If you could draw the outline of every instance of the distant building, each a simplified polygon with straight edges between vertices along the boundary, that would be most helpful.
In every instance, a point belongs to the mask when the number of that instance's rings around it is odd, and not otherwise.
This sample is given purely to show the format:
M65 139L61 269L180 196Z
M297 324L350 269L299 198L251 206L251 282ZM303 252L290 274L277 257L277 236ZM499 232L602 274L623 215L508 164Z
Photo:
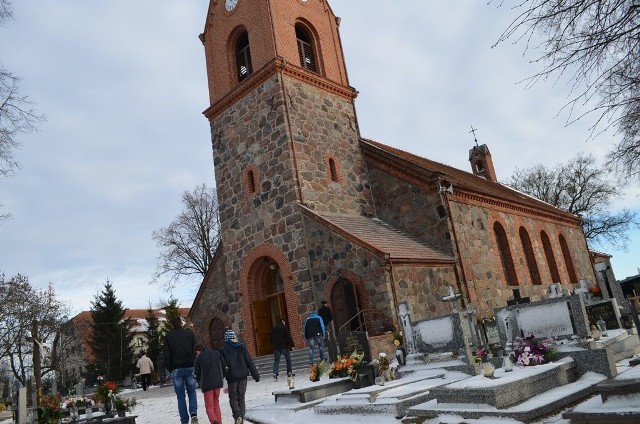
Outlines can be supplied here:
M87 365L95 359L91 344L93 318L90 311L82 311L63 325L60 336L57 341L61 362L60 371L63 384L68 380L74 384L81 378L86 378L89 385L93 383L94 376L87 376ZM136 356L147 346L147 334L148 324L146 318L148 313L147 309L125 309L125 315L130 331L133 335L132 345ZM158 327L162 328L167 320L165 309L153 309L158 321ZM179 308L181 317L187 318L190 308Z

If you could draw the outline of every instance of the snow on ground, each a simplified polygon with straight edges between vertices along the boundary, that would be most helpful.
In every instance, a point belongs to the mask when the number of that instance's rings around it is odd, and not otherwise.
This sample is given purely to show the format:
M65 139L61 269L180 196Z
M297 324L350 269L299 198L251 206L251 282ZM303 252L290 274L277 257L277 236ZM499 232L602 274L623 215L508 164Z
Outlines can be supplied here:
M378 415L359 416L346 414L340 415L316 415L311 407L297 411L293 410L291 404L275 404L273 392L286 390L286 381L273 382L269 376L264 376L260 383L249 380L246 397L247 408L252 416L259 418L261 423L270 424L334 424L338 423L361 424L399 424L400 420L390 416ZM128 397L136 397L138 404L133 414L137 415L136 424L179 424L176 399L172 386L152 386L146 392L141 389L125 390L121 393ZM594 396L578 405L583 411L596 409L600 412L633 406L637 407L640 402L638 395L628 399L621 397L608 405L603 405L599 396ZM454 415L441 415L438 419L426 420L426 424L442 423L447 424L520 424L519 421L489 417L481 419L463 419ZM630 367L627 359L618 364L619 378L637 378L640 373L640 366ZM227 393L221 393L220 400L223 424L233 423ZM560 413L538 421L535 424L569 424L569 420L563 419ZM198 415L200 423L208 423L201 391L198 390ZM306 379L307 375L299 374L296 378L296 388L302 388L314 384ZM12 420L3 420L0 424L10 424ZM326 374L322 379L327 379Z

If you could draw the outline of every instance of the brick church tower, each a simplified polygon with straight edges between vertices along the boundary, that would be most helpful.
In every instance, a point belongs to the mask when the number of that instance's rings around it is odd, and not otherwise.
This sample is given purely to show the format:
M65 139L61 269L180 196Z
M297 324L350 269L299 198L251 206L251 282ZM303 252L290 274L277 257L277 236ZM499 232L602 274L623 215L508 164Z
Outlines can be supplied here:
M230 303L238 306L241 318L238 325L245 334L256 334L258 354L269 349L268 333L275 319L284 317L299 339L303 313L312 311L319 300L313 289L301 209L359 215L373 215L373 207L366 169L359 147L359 135L354 104L356 91L349 85L338 30L339 21L325 0L215 0L210 3L205 29L200 39L204 43L211 105L204 113L210 122L216 182L220 211L226 282L240 282L238 287L229 287Z

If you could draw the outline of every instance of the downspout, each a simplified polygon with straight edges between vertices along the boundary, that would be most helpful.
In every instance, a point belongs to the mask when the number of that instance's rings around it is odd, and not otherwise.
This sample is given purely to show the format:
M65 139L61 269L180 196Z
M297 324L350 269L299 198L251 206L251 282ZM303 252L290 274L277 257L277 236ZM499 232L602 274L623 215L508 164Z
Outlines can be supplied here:
M394 315L396 316L398 328L402 329L401 328L401 321L398 315L399 311L398 310L398 300L396 290L396 286L393 271L393 264L388 254L387 253L385 267L389 267L388 271L389 271L390 280L392 288L392 299L394 310Z
M444 201L447 213L447 217L451 231L452 241L455 247L454 252L455 257L457 263L459 263L460 271L462 279L462 283L466 297L466 301L470 303L471 299L469 289L466 278L464 270L464 266L462 261L456 234L455 230L455 226L451 215L451 211L449 202L447 194L441 192L440 196ZM454 268L457 278L458 276L458 290L462 292L462 287L460 287L460 277L458 274L458 267ZM465 300L464 296L462 300Z

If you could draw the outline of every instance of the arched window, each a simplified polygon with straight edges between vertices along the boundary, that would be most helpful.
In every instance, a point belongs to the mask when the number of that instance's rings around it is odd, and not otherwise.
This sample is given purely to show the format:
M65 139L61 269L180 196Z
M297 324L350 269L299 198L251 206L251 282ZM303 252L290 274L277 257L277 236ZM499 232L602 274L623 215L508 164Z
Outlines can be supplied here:
M503 227L499 222L494 222L494 230L496 238L498 244L498 248L502 264L504 274L508 285L513 286L519 285L514 263L510 250L508 239L505 231Z
M302 24L298 23L295 27L300 63L302 67L314 72L318 72L316 60L312 38Z
M329 161L329 165L330 177L332 181L336 182L338 181L338 177L336 165L335 161L333 158L329 158L328 163Z
M573 284L578 284L578 280L576 274L574 266L568 245L564 237L561 233L559 236L559 240L564 259L566 268L569 275L569 281Z
M257 190L257 178L256 173L253 168L249 168L249 169L245 171L243 181L244 179L244 190L246 195L254 194Z
M545 255L553 283L557 283L561 281L559 273L549 238L545 231L541 231L541 238Z
M235 51L236 55L236 60L238 79L240 82L247 78L252 72L251 58L250 51L248 34L245 30L238 38Z
M526 261L531 279L532 284L538 285L542 284L542 283L535 256L531 241L528 233L525 228L521 226L519 230L519 233Z

